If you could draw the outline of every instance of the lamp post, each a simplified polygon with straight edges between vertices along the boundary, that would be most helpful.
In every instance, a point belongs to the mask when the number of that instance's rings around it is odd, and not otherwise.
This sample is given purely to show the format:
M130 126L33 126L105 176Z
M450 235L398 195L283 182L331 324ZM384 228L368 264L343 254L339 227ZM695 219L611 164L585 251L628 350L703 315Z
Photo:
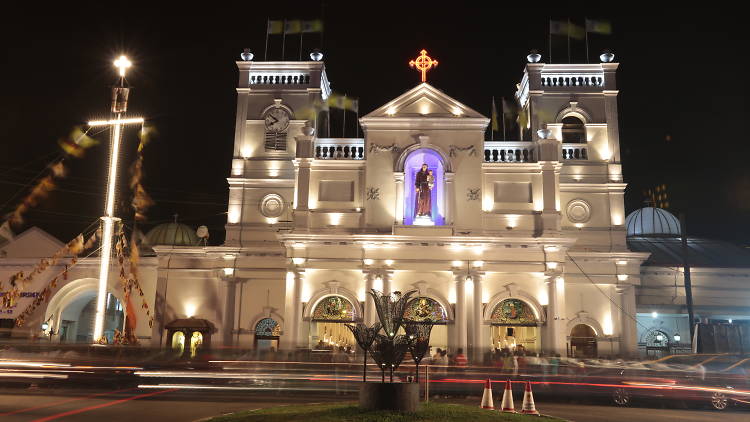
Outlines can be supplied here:
M132 124L143 124L143 118L123 118L123 114L127 111L127 105L129 93L129 88L125 86L125 76L127 69L133 65L125 56L120 56L113 64L118 68L120 77L118 85L112 87L112 101L111 110L112 116L109 120L95 121L88 122L89 126L112 126L108 174L107 179L104 216L101 217L102 223L102 230L99 280L93 338L95 343L99 342L103 334L106 308L107 284L109 273L114 233L114 226L120 219L114 216L117 174L123 125Z

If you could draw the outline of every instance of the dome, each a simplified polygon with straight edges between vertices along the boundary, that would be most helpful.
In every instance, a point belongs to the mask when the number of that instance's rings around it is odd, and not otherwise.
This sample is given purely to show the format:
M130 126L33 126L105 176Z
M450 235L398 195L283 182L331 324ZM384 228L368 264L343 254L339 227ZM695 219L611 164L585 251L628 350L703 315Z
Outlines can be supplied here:
M651 207L644 207L633 212L626 217L625 223L627 231L627 236L668 236L675 237L681 234L680 224L678 218L664 209Z
M190 227L184 224L173 222L158 225L149 231L146 236L149 245L154 246L160 245L177 246L194 246L198 244L199 240L195 231Z

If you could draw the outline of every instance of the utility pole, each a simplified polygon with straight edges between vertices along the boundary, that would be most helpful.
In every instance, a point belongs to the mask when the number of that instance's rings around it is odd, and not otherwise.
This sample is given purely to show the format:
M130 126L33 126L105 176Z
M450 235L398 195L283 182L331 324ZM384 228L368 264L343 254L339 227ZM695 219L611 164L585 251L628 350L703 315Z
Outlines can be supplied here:
M683 265L684 285L686 297L686 303L688 314L691 343L694 339L694 332L695 328L691 279L690 265L688 255L687 233L686 229L685 214L681 212L679 217L680 223L681 233L682 251Z

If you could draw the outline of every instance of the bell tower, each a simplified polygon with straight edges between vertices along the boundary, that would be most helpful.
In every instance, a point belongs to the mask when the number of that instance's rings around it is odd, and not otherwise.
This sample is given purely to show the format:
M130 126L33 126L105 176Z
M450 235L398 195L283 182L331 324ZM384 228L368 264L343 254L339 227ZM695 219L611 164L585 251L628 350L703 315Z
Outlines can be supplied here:
M295 156L295 137L302 135L301 129L309 119L316 125L318 112L331 93L323 61L276 61L260 62L252 61L252 54L243 53L243 61L236 62L239 72L237 107L233 155L231 173L227 180L230 185L225 244L229 246L241 246L256 242L275 241L275 231L292 224L292 213L295 191L295 173L293 160ZM317 60L322 55L314 55Z

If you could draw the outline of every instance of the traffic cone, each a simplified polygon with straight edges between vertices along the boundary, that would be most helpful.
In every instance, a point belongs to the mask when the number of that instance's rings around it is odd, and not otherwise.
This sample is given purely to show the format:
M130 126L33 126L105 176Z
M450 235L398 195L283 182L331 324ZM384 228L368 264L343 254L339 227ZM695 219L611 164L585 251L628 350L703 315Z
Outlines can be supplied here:
M481 408L485 409L494 410L493 397L491 387L491 383L490 379L487 379L484 388L481 404Z
M507 380L505 388L502 399L501 408L503 412L517 413L514 408L514 404L512 394L511 381Z
M536 410L530 383L528 380L525 387L521 413L523 414L536 415L540 415L538 411Z

